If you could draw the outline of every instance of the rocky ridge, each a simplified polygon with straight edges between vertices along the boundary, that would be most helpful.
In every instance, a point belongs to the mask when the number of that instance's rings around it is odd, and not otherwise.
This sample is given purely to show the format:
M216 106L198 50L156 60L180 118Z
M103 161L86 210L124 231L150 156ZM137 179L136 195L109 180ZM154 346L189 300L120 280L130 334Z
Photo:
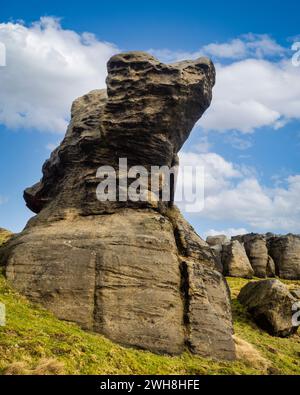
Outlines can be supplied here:
M235 236L230 240L223 235L207 238L207 242L214 250L219 251L224 274L231 276L232 274L227 268L228 266L226 257L228 249L233 250L233 257L236 261L234 276L249 278L249 273L245 273L245 260L239 258L241 248L247 256L253 271L253 276L261 278L272 277L278 276L279 278L291 280L300 280L300 235L287 234L289 235L259 234L252 233L250 234ZM232 248L238 244L239 248Z

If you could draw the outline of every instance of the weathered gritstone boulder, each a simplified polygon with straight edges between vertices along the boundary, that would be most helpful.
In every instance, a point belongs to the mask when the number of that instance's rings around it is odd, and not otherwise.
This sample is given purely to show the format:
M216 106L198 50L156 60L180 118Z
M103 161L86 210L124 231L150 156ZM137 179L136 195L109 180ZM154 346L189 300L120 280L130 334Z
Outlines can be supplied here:
M297 331L298 327L292 325L292 317L295 312L293 309L293 305L297 300L289 291L288 287L278 280L270 280L269 279L255 282L251 282L244 286L238 295L238 299L242 305L244 305L252 316L257 325L268 332L269 334L280 337L287 337L293 334Z
M76 322L84 327L104 334L116 342L161 353L178 354L187 346L195 353L221 359L235 359L230 301L226 281L219 272L214 252L194 231L172 204L172 192L169 201L150 199L136 202L126 198L115 201L100 201L96 199L96 188L101 180L97 176L97 169L104 164L116 170L117 182L122 184L127 175L118 168L120 158L127 158L128 167L142 164L148 171L152 165L170 167L178 164L177 153L188 137L195 123L210 105L215 77L214 65L205 58L165 65L144 52L131 52L114 56L108 63L107 90L95 90L73 102L71 122L63 141L43 167L43 178L39 183L26 190L24 195L27 205L38 215L30 220L22 233L12 239L1 252L0 260L6 263L6 277L21 292L34 301L41 302L60 318Z
M206 240L207 243L211 248L213 250L216 257L218 268L220 272L220 273L224 273L224 268L222 260L222 255L223 245L229 242L230 241L226 235L219 235L215 236L208 236Z
M275 263L276 270L276 274L281 278L285 279L296 280L300 279L300 236L290 234L285 236L280 236L270 237L268 240L268 244L269 252Z
M245 249L251 265L254 271L254 275L260 278L271 277L275 277L275 269L272 260L269 256L267 246L266 239L263 235L257 234L248 234L240 237L241 240L244 244Z
M251 266L245 250L243 245L237 240L230 241L230 243L223 245L222 256L222 261L224 269L224 275L232 277L253 278L254 272Z

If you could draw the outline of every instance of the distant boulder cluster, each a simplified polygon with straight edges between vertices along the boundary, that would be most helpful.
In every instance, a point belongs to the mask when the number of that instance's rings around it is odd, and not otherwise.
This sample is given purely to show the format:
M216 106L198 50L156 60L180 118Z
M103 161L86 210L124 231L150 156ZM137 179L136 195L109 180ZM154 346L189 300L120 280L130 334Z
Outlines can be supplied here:
M231 277L251 278L253 277L264 278L277 277L290 280L300 280L300 236L292 234L282 236L269 233L265 234L260 234L250 233L250 234L235 236L230 239L223 235L207 237L207 242L215 253L216 259L220 268L224 275Z

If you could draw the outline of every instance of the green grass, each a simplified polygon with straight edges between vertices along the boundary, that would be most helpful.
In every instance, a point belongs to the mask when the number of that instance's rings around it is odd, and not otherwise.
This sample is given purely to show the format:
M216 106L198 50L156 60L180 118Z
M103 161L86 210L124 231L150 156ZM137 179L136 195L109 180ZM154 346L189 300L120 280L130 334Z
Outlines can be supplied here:
M44 374L54 372L49 368L41 369L46 360L59 367L58 372L69 374L213 374L261 374L260 370L243 361L229 362L219 362L195 356L187 352L180 356L173 357L157 355L147 352L122 347L110 341L101 335L81 330L77 325L58 320L50 313L38 305L33 304L13 290L3 276L0 272L0 301L6 305L7 319L6 326L0 328L0 373L2 374L10 370L21 373L32 373L36 369ZM232 291L233 303L233 310L236 334L243 339L253 344L260 352L262 356L269 360L272 366L269 372L284 374L300 374L300 337L296 335L288 339L281 339L272 337L258 329L251 321L241 305L237 302L236 297L241 287L246 284L247 280L229 278L228 281Z
M231 290L233 314L235 331L236 335L249 342L254 345L256 349L260 351L262 356L269 360L272 365L273 372L277 374L300 374L300 337L298 333L289 338L280 338L271 336L257 327L251 320L249 316L241 304L237 300L237 296L240 290L250 280L232 278L228 278L227 280ZM282 281L292 288L296 285L300 285L300 281Z
M7 241L12 235L12 233L2 228L0 228L0 245Z

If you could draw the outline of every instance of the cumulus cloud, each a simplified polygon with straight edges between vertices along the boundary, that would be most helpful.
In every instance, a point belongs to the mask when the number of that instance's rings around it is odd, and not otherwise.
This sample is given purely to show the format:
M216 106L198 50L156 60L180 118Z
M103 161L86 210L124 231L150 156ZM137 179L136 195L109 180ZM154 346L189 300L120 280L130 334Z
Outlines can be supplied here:
M213 130L221 132L232 131L238 131L242 133L253 133L256 129L268 126L276 130L286 125L292 119L300 119L300 96L299 69L293 65L291 60L292 54L289 49L283 47L267 35L248 34L225 43L211 43L191 53L177 51L161 50L152 52L161 59L168 62L203 56L211 56L216 64L217 76L212 105L198 124L207 131Z
M30 26L26 26L19 23L0 23L0 41L6 45L6 67L2 67L0 71L0 123L10 128L34 128L42 131L65 132L69 116L71 102L77 97L93 89L105 87L106 67L106 61L119 50L112 44L100 41L93 35L89 33L79 34L73 31L63 29L56 18L45 17Z
M288 176L285 180L284 186L269 188L264 187L254 173L247 167L231 163L216 153L199 154L189 152L185 152L180 154L181 166L204 166L204 209L197 214L199 218L217 221L226 221L244 223L245 227L257 229L263 231L269 231L273 230L277 231L300 232L300 208L298 203L300 192L300 175ZM184 204L180 207L184 208Z
M267 35L261 35L255 34L249 33L251 34L244 35L240 38L234 39L227 43L212 43L205 46L202 49L203 54L214 57L219 58L240 59L248 57L251 58L255 58L274 57L283 56L288 51L280 45L273 39Z
M166 49L150 49L149 52L163 61L168 63L175 62L187 59L195 59L203 56L207 56L211 57L215 60L225 59L228 60L236 60L248 58L279 58L284 56L289 51L280 45L271 37L265 34L262 35L250 33L224 43L211 43L204 46L193 52L183 51L177 51Z
M205 232L205 238L209 236L215 236L224 235L230 238L233 236L241 235L250 233L244 228L226 228L228 229L220 230L211 229Z
M265 126L270 126L277 129L285 125L286 122L291 119L300 119L300 95L299 70L293 66L290 60L285 60L275 63L269 61L258 59L248 59L223 66L217 64L217 82L214 92L214 97L212 105L198 124L205 129L221 131L232 130L236 130L246 133L252 132L257 128Z

